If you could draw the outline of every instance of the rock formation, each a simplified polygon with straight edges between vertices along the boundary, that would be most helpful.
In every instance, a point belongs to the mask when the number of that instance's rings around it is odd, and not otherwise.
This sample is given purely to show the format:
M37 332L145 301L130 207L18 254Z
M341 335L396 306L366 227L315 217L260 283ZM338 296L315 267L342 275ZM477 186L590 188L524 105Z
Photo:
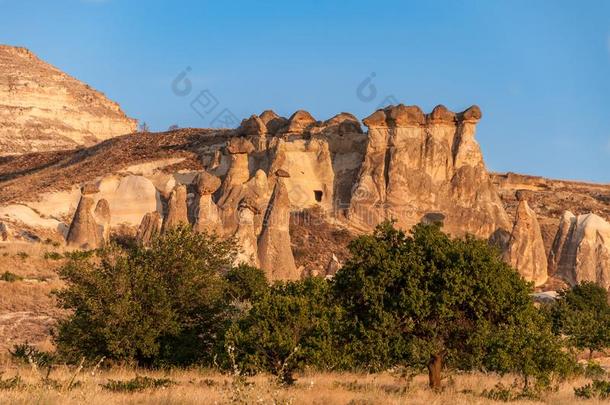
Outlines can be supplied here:
M585 281L595 282L607 289L610 288L610 223L595 214L587 214L576 216L570 212L565 212L562 216L559 228L549 256L550 269L553 274L562 278L572 285Z
M239 244L241 249L238 254L236 260L235 260L237 264L242 263L257 267L259 266L258 256L257 235L254 222L255 214L259 213L255 202L246 197L240 201L238 208L238 225L237 230L233 236Z
M194 182L196 189L196 196L194 227L196 231L201 232L216 233L220 234L222 231L222 225L216 204L212 199L212 194L221 186L221 180L217 177L205 171L197 174Z
M138 229L136 239L141 245L145 246L149 246L153 238L161 232L162 222L162 218L160 214L156 211L149 213L145 214Z
M539 224L535 213L529 206L525 197L522 193L519 197L520 202L517 211L515 221L510 238L506 255L506 261L514 267L528 281L533 281L536 287L542 285L548 280L546 253Z
M119 135L128 134L136 130L136 120L128 118L121 110L119 105L109 100L101 93L37 58L34 54L24 48L0 45L0 156L13 154L73 148L84 145L92 145L98 142Z
M225 224L228 234L233 234L237 226L237 220L236 211L238 203L243 197L243 187L250 177L248 154L254 152L254 147L250 141L242 137L234 137L229 140L226 149L230 156L230 165L220 190L220 197L218 201L218 205L221 211L223 224Z
M290 235L289 231L290 213L290 202L287 189L284 183L284 178L288 174L280 171L276 173L277 179L272 196L265 214L262 231L258 239L258 256L261 268L264 270L269 280L294 280L300 278L300 274L297 270L292 252Z
M93 215L95 221L98 226L98 231L102 244L109 242L110 238L111 224L111 213L110 206L107 200L101 198L97 203Z
M138 229L138 239L146 245L155 234L184 222L201 231L215 231L223 238L235 236L245 248L241 260L264 267L270 279L297 278L304 274L332 274L339 265L332 258L333 253L344 262L348 240L360 232L370 232L382 219L397 219L397 225L406 230L418 222L442 223L444 230L458 237L468 233L497 242L507 252L507 258L528 278L542 284L544 262L536 220L548 253L557 229L557 213L574 206L577 213L595 212L604 217L610 216L610 186L559 181L516 175L489 175L474 135L481 113L477 106L456 114L439 105L426 115L418 107L400 105L378 110L363 121L369 132L363 132L359 119L346 112L320 122L304 111L296 111L288 120L269 110L245 119L238 128L217 130L201 129L181 129L162 134L140 134L136 137L121 137L96 147L62 153L58 162L54 153L33 159L22 155L0 160L0 219L16 235L26 235L29 242L68 235L73 245L84 245L89 223L99 231L86 242L96 247L108 239L110 227ZM572 242L571 220L566 218L555 249L549 257L549 271L577 279L570 271L592 272L579 263L561 257L576 257L580 241ZM323 250L318 258L309 253L292 256L288 222L315 212L324 224L290 225L294 242ZM528 189L527 203L515 200L515 190ZM70 231L63 219L74 216L76 220ZM591 249L602 256L602 243ZM84 184L81 194L75 185ZM547 285L559 281L554 276Z
M189 223L188 216L186 187L181 184L175 187L171 193L168 202L167 213L164 218L162 228L163 232L182 224L188 225Z
M93 212L94 198L86 194L81 197L81 198L70 226L66 240L68 246L83 249L95 249L101 247L103 244L102 232L100 232L100 228L95 219Z
M10 240L10 230L7 224L0 222L0 241L4 242Z
M481 117L481 111L475 106L459 114L452 113L442 106L437 106L428 116L415 106L398 105L377 111L363 121L370 130L366 154L352 198L349 215L354 224L364 230L369 230L384 219L395 219L398 226L407 229L420 222L425 215L431 212L444 214L444 228L447 232L458 235L470 233L483 238L501 235L501 242L506 242L510 228L509 220L497 193L489 178L479 147L474 138L476 124Z

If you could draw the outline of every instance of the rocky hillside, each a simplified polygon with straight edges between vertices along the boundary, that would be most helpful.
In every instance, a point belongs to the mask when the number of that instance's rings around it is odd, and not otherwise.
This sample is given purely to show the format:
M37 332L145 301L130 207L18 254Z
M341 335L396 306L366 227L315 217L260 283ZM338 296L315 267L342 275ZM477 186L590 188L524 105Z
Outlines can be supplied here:
M476 106L456 114L439 105L428 115L415 106L400 105L379 110L361 122L346 112L321 122L302 110L285 119L270 111L250 117L234 130L183 129L161 133L145 133L116 137L82 150L35 153L0 158L0 239L33 242L52 239L69 248L92 248L103 245L112 234L130 235L145 243L156 233L182 222L192 224L195 228L238 238L244 248L240 260L262 267L271 279L295 279L307 274L332 275L346 258L346 244L355 235L372 230L382 219L394 219L404 230L419 222L442 222L446 231L454 235L473 234L499 245L511 265L542 289L589 278L606 286L610 281L610 240L607 223L610 218L610 186L553 180L521 175L488 173L474 132L482 114Z
M79 146L89 146L108 138L133 132L136 128L136 121L126 116L117 104L109 100L101 93L41 60L28 50L24 48L0 45L0 156L32 152L72 149Z

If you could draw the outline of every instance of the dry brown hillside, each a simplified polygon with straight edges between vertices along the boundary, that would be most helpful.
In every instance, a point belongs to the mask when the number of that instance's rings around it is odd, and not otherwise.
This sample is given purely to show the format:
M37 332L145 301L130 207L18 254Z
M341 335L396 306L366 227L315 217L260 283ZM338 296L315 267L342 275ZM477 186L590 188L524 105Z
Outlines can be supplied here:
M68 151L46 152L0 157L0 205L27 200L45 192L66 190L75 184L85 182L106 174L112 173L128 166L162 158L186 158L178 165L171 168L177 170L185 168L202 169L198 157L198 149L219 141L226 136L226 131L205 129L181 129L162 133L140 133L113 138L91 147Z

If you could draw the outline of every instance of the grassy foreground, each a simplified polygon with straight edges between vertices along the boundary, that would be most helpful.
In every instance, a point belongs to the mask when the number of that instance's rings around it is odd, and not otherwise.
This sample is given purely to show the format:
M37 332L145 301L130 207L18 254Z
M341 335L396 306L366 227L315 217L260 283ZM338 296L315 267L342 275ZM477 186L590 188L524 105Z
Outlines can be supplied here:
M481 396L483 390L492 388L499 381L508 386L514 381L514 377L508 376L501 378L496 375L486 375L481 373L451 374L443 381L444 387L442 392L434 392L427 388L427 375L417 375L410 381L390 373L369 374L337 373L305 373L298 375L298 381L294 386L286 388L277 386L271 376L260 375L243 381L211 370L137 371L133 369L117 368L106 370L79 369L63 367L52 370L45 384L45 372L25 366L15 367L6 365L1 368L3 372L1 386L18 374L21 379L21 387L0 389L0 404L73 404L102 405L123 404L250 404L384 404L482 404L501 403ZM577 403L598 404L605 403L600 400L581 401L575 397L573 388L586 384L588 380L581 378L562 384L556 392L550 392L542 402L528 401L517 401L523 403L571 404ZM160 387L129 391L133 386L112 386L109 381L127 381L137 376L157 378L160 383Z

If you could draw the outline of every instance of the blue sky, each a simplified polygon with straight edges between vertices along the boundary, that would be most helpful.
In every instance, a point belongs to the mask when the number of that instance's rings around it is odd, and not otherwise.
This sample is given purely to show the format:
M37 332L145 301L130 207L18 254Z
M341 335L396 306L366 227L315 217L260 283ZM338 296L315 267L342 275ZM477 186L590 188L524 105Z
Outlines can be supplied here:
M285 116L302 107L321 120L344 110L365 118L389 95L406 104L418 104L427 112L440 103L456 111L478 103L484 114L477 133L489 168L496 171L510 171L560 178L610 182L610 1L475 0L453 1L278 1L0 0L0 43L25 46L53 64L118 101L129 115L147 122L153 130L164 130L170 125L206 127L225 107L240 119L271 107ZM215 110L201 117L189 105L204 89L219 102ZM192 91L183 97L172 92L172 81L187 68ZM359 85L370 76L377 94L357 92Z

